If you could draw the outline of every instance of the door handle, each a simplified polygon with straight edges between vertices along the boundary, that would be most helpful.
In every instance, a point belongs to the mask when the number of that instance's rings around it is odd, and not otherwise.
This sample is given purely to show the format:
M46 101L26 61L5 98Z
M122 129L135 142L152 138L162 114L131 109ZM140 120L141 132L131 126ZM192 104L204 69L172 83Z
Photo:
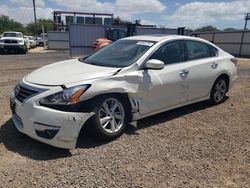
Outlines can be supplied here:
M186 79L187 75L188 77L189 71L187 70L182 70L179 74L182 79Z
M215 63L215 62L211 64L211 68L214 69L216 69L218 67L218 63Z

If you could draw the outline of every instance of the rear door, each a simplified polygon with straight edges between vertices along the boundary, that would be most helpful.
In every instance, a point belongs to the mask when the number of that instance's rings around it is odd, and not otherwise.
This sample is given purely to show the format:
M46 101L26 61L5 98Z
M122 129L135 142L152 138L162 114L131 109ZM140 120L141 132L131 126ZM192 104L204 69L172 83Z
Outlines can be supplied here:
M202 42L189 40L185 40L186 47L186 51L188 68L187 69L189 73L188 74L187 81L186 79L188 86L188 100L193 100L208 96L212 87L213 84L216 78L215 78L219 71L219 65L217 61L219 59L216 57L217 49L216 49L208 44Z

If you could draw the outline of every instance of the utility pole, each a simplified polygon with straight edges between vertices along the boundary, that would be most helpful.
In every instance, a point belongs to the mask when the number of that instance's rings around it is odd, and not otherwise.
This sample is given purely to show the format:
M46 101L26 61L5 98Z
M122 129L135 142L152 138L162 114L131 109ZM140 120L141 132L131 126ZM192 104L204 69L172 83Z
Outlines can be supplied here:
M244 38L245 32L247 28L247 23L249 19L250 21L250 13L247 13L245 17L245 24L243 32L242 30L241 42L240 43L239 56L241 56L242 49Z
M250 21L250 13L247 13L245 17L245 23L244 30L248 29L247 28L247 23L249 19Z
M41 24L42 30L42 38L43 42L44 50L46 49L45 44L45 38L44 25L42 19L38 19L37 21Z
M37 19L36 18L36 11L35 0L33 0L33 4L34 16L35 24L36 22Z
M35 32L37 35L37 25L36 12L35 0L33 0L33 7L34 13L35 27Z

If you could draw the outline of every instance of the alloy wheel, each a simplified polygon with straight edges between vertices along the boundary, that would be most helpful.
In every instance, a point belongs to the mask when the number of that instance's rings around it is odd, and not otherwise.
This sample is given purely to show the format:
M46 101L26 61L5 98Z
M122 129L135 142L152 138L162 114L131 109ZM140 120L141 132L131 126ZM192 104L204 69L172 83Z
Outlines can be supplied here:
M107 98L102 104L99 110L99 119L101 126L103 129L105 131L109 133L115 133L119 131L123 125L125 121L125 113L124 108L120 101L114 98Z
M227 87L227 85L225 81L225 80L222 79L218 81L215 86L214 98L215 102L219 103L220 102L222 101L225 96Z

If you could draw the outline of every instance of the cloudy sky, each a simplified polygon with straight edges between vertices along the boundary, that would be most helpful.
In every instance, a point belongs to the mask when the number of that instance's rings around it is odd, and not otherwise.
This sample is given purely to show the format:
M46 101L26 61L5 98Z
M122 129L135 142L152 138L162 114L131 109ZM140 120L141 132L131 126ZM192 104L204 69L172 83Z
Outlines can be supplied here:
M182 26L194 29L195 28L207 25L213 25L221 29L230 27L239 28L243 28L244 24L244 17L245 13L250 12L250 0L174 0L100 0L36 0L37 12L37 18L52 18L52 14L53 10L63 10L87 12L112 13L124 19L130 20L141 19L143 24L153 24L160 25L172 28ZM0 0L0 15L7 15L16 20L25 24L33 20L33 15L32 0Z

